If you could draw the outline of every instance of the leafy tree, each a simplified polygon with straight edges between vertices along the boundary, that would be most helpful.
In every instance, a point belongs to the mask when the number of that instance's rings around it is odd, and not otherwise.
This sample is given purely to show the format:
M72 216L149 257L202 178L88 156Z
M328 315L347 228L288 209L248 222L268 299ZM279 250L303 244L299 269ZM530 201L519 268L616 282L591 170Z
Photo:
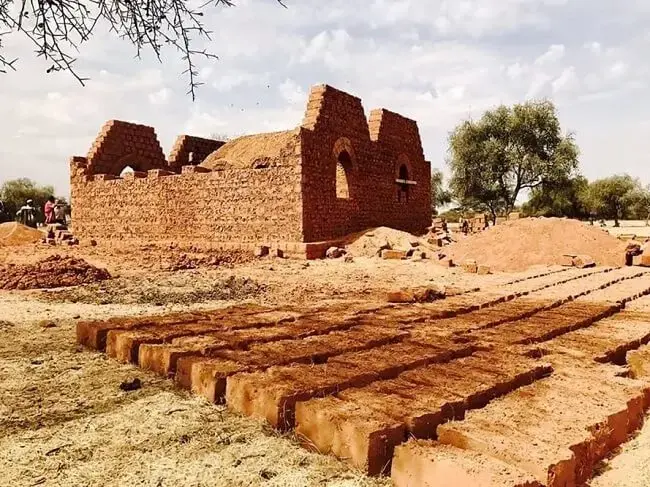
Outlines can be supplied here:
M60 0L54 1L0 0L0 35L16 33L27 37L35 47L36 54L52 63L46 72L59 71L69 71L83 86L88 79L80 76L74 67L75 58L72 53L78 51L82 44L88 41L98 28L108 27L111 33L130 42L135 48L137 58L145 50L151 50L161 62L163 46L175 47L187 67L184 73L189 79L189 92L194 100L196 88L201 84L196 79L198 73L194 63L195 57L217 58L212 53L194 48L194 37L211 39L201 19L208 9L221 6L231 7L235 5L234 0L207 0L203 2L195 2L188 0L151 0L143 1L121 0ZM0 73L10 69L16 70L16 59L7 58L2 51L2 39L0 36ZM280 5L284 6L282 0L276 0Z
M522 209L525 215L532 216L559 217L566 217L580 219L589 217L589 213L584 204L584 200L582 196L588 187L589 183L585 177L579 175L565 180L545 183L533 189L530 194L529 200L524 204Z
M600 218L614 220L616 227L620 226L619 220L627 218L632 214L632 210L638 202L639 194L643 189L638 179L633 178L626 174L621 175L617 175L593 181L583 195L583 201L586 206Z
M452 201L452 194L444 185L444 176L441 170L437 169L433 169L431 177L431 196L432 212L435 216L438 208L450 204Z
M468 120L461 123L449 136L450 167L452 172L451 187L455 197L462 204L480 211L490 211L494 220L499 212L509 213L513 208L522 190L530 189L570 178L577 169L579 151L572 134L562 135L554 104L549 101L537 101L511 106L501 106L484 114L479 121Z
M650 185L638 188L631 197L633 201L631 210L635 218L645 220L645 225L650 227Z
M41 186L29 179L25 178L7 181L0 187L0 200L4 202L7 218L14 219L17 211L23 206L28 199L32 199L36 208L41 209L38 217L43 222L43 207L48 198L54 194L54 188L51 186Z

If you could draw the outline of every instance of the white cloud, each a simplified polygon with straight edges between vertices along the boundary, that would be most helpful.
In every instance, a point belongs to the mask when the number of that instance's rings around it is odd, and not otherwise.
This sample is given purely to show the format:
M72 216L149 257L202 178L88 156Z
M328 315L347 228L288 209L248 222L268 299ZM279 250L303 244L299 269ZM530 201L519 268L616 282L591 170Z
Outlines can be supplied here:
M565 92L570 92L576 90L579 86L579 79L574 66L569 66L562 71L561 75L552 81L551 85L554 93Z
M560 44L554 44L549 47L547 51L536 59L535 62L536 65L541 66L556 63L561 60L564 56L566 50L564 45Z
M154 105L162 105L166 104L169 100L171 92L168 88L164 87L159 90L149 94L148 97L150 103Z

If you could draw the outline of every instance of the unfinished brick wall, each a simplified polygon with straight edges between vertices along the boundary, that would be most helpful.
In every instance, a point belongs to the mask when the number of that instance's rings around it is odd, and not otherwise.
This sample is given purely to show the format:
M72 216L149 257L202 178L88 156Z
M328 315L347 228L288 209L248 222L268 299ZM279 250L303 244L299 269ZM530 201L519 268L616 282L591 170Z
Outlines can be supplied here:
M151 169L167 169L167 161L153 128L147 126L116 120L110 120L104 124L98 136L91 147L87 155L88 170L93 174L106 174L119 176L123 169L130 167L136 171L147 171Z
M207 139L188 135L181 135L176 139L169 156L169 166L172 171L176 172L180 172L182 166L189 165L200 165L210 154L218 149L225 144L225 142L211 139Z
M417 123L385 109L372 111L367 122L360 99L326 85L312 87L304 120L301 145L303 162L303 224L305 242L326 240L375 226L388 226L413 232L423 231L431 223L430 164L424 158ZM337 191L337 181L339 185L347 183L347 191ZM409 180L409 184L398 184L397 179Z
M430 165L424 158L417 123L385 109L372 111L367 121L360 99L325 85L313 87L302 126L295 130L240 138L226 143L184 135L177 139L168 162L164 157L153 128L119 121L108 121L86 157L74 157L71 161L71 182L74 231L82 238L113 239L122 241L187 243L208 245L212 242L276 243L281 242L323 242L374 226L388 226L413 232L423 231L431 224ZM135 171L119 176L127 165ZM189 152L197 154L189 161Z
M172 174L163 170L152 170L147 173L130 174L123 179L99 178L87 174L84 162L72 161L72 215L75 233L83 237L101 240L119 240L123 242L167 242L205 246L219 242L247 242L252 243L301 242L302 234L300 168L298 164L263 169L211 171L191 166L183 167L183 174Z

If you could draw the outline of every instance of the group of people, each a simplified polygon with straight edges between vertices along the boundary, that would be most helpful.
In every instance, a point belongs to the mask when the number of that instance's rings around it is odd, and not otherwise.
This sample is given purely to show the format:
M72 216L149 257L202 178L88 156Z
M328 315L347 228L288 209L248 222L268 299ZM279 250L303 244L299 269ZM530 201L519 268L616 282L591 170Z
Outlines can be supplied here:
M44 206L43 212L46 225L55 224L66 225L66 206L62 201L50 196ZM37 228L37 214L39 210L34 205L33 200L29 199L24 206L19 209L16 216L21 224L34 228Z

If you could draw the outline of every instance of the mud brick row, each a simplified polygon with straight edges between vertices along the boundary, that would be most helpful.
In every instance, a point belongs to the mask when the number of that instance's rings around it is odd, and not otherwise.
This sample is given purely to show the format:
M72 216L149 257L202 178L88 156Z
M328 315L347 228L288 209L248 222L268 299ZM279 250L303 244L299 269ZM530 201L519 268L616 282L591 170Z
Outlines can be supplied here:
M573 363L547 379L533 383L491 403L482 409L469 412L464 420L441 425L438 429L438 439L442 443L480 453L497 459L533 475L538 482L549 487L580 485L590 478L597 463L626 440L628 435L640 427L648 401L650 390L647 384L615 376L606 366L578 367Z
M360 388L350 388L331 397L314 399L296 404L296 432L305 444L323 453L331 453L372 475L387 472L395 446L405 441L407 437L435 438L437 426L449 420L462 418L466 410L485 406L489 401L551 373L551 366L506 353L479 353L442 364L430 365L404 372L394 380L377 381Z
M457 448L449 445L445 445L429 440L412 440L396 448L392 463L391 476L394 487L450 487L454 486L509 487L545 487L542 483L538 482L532 475L518 468L496 459L482 454Z
M191 323L176 324L164 327L158 326L148 326L137 328L133 330L110 330L107 335L106 342L106 353L124 363L138 363L139 347L144 344L159 343L165 343L179 337L201 335L205 333L253 328L257 329L268 328L275 328L285 323L290 323L296 319L295 313L270 312L262 314L254 314L246 316L216 319ZM260 332L261 336L265 332Z
M646 344L650 343L650 313L641 313L625 310L614 316L596 323L587 328L574 331L549 342L545 347L547 351L568 354L576 358L583 358L601 363L611 362L620 365L625 365L627 352L637 349Z
M209 320L220 320L230 316L235 316L239 317L271 310L271 308L250 304L238 306L234 306L219 310L208 312L191 312L177 313L168 315L133 318L112 318L101 321L87 321L79 322L76 329L77 341L80 345L101 351L106 349L106 338L109 331L114 330L130 330L147 327L163 327Z
M246 349L255 343L259 344L282 340L307 338L311 336L322 335L335 331L348 329L358 324L358 319L350 319L338 321L321 321L309 318L302 318L294 322L286 323L273 327L238 329L205 333L198 336L185 336L174 338L168 343L146 343L139 346L138 362L140 366L164 376L174 375L179 359L183 358L184 369L188 371L194 361L204 358L212 357L216 353L224 349ZM190 387L186 381L182 380L178 383L185 387Z
M621 309L620 305L610 304L594 304L573 302L551 310L541 312L530 318L481 331L472 335L475 340L487 342L509 344L530 344L544 342L568 332L590 326L597 321L617 313Z
M647 271L639 271L632 267L627 267L627 275L622 276L619 281L608 286L603 286L602 289L584 295L583 301L614 303L625 305L630 302L638 299L650 293L650 273ZM623 283L624 281L624 285L617 285Z
M587 326L620 310L620 304L609 304L601 305L587 301L584 297L619 284L623 281L633 281L614 293L614 303L645 290L646 283L638 279L641 275L637 272L631 273L624 268L605 274L595 274L581 279L582 286L576 290L566 290L562 298L551 301L538 302L524 298L511 302L504 303L457 318L422 323L412 326L409 340L421 343L431 343L436 341L441 334L455 333L469 341L479 340L513 343L532 343L544 341L572 330ZM623 292L623 297L618 295Z
M429 364L445 362L474 353L475 349L472 345L450 344L438 347L429 347L415 344L395 343L360 352L343 354L329 359L327 363L318 365L297 365L282 367L272 367L263 372L239 374L229 377L226 388L226 402L229 408L254 418L267 420L273 427L283 430L292 428L294 424L294 415L296 402L333 394L351 387L358 387L377 380L394 378L403 371Z
M296 363L324 363L328 357L376 347L403 339L407 334L396 330L384 330L360 326L341 332L334 332L324 335L313 336L297 340L287 340L255 345L245 351L228 349L215 351L211 358L201 357L183 357L178 362L176 377L177 384L205 397L212 402L220 402L224 400L228 379L238 373L264 370L274 366Z

